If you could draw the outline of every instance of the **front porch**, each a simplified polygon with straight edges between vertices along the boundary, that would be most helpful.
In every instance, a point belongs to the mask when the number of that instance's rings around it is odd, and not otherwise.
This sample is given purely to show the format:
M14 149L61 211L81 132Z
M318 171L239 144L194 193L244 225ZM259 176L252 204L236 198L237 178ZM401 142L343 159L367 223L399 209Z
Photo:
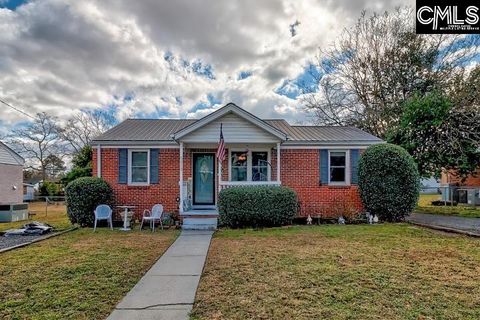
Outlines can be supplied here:
M214 217L218 216L217 206L219 194L223 189L246 186L280 186L281 182L279 178L281 174L280 167L280 143L274 144L226 144L226 156L224 161L220 162L216 157L215 145L196 145L180 142L179 185L179 212L182 217Z

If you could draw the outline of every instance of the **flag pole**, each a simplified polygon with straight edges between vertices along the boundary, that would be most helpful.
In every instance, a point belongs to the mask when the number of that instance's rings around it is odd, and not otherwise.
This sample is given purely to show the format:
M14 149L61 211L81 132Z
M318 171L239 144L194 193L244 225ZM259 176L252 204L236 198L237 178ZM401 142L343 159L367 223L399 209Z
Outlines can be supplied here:
M222 172L222 162L217 155L218 171L218 192L222 191L221 190ZM221 122L220 130L221 136L222 134L222 129L223 125Z

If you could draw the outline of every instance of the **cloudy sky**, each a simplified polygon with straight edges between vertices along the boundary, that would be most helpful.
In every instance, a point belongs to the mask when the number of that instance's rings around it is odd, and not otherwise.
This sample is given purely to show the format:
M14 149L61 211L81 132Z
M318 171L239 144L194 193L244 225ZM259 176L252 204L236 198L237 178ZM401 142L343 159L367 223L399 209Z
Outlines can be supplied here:
M378 1L374 0L263 0L213 1L179 0L173 1L85 0L79 1L57 0L0 0L0 99L31 114L43 111L64 119L73 112L84 109L103 109L114 114L120 120L130 117L158 118L173 117L178 118L199 117L228 102L233 102L262 117L271 118L285 117L291 122L309 120L301 110L297 83L306 78L306 72L318 49L329 45L342 29L354 23L362 10L379 11L390 10L399 5L414 4L409 0ZM0 133L29 120L26 116L0 104Z

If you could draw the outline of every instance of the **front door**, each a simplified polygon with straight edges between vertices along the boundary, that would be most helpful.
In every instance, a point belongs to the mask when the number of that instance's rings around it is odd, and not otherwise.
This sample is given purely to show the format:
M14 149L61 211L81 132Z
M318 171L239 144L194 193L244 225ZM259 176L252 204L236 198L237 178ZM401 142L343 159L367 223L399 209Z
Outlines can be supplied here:
M215 205L215 154L211 153L193 153L193 205Z

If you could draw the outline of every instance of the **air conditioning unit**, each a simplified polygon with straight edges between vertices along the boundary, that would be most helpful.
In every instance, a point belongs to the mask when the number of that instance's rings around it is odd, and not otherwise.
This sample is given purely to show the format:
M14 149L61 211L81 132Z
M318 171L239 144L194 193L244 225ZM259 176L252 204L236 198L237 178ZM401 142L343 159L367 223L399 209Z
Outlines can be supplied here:
M459 188L457 192L458 192L458 203L460 203L472 206L480 205L480 189L476 188Z

